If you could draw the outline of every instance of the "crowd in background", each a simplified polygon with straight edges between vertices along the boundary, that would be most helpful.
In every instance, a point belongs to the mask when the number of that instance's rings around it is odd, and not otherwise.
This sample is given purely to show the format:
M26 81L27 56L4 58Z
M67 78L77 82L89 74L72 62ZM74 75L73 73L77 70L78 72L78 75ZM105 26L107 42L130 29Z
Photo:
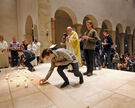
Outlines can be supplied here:
M115 69L129 71L135 72L135 55L131 56L128 55L130 54L120 55L112 48L113 44L112 38L107 29L103 31L103 35L104 35L102 40L97 36L97 32L94 30L93 25L91 21L87 21L86 24L88 30L87 30L83 36L78 36L78 34L74 31L73 31L71 26L67 27L67 33L64 33L62 36L62 40L59 46L67 49L74 53L78 61L79 66L86 65L87 67L87 71L92 71L98 67L99 69L104 68ZM23 40L22 43L17 42L15 37L14 36L8 46L8 44L4 39L2 35L0 35L0 68L2 68L9 67L9 63L12 67L17 66L19 57L18 54L18 50L28 50L32 52L36 55L36 57L32 64L36 66L39 62L40 54L40 42L39 42L36 40L27 42L26 40ZM9 56L8 52L10 52L11 55Z
M3 36L1 34L0 36L0 68L4 68L9 67L9 65L12 67L18 66L18 63L20 58L18 52L18 50L27 50L34 53L35 55L36 56L34 61L32 61L32 65L37 65L39 63L40 51L40 41L39 43L36 39L33 41L29 41L29 43L25 40L22 41L22 43L20 43L15 39L17 38L13 37L11 43L10 41L9 46L7 42L8 41L5 41Z
M102 40L99 39L96 43L96 47L94 51L94 64L93 68L96 69L97 69L98 66L98 69L105 68L121 70L135 72L135 55L131 56L127 53L125 55L121 55L117 53L117 51L111 46L113 46L113 42L111 36L108 31L109 30L104 30L103 35L104 35ZM80 36L79 40L80 44L81 60L82 65L86 65L86 60L84 56L85 56L84 53L83 44L84 46L84 41ZM68 36L68 34L64 33L63 32L62 38L61 45L60 43L61 47L67 48L66 47L66 39ZM105 45L106 42L109 45Z

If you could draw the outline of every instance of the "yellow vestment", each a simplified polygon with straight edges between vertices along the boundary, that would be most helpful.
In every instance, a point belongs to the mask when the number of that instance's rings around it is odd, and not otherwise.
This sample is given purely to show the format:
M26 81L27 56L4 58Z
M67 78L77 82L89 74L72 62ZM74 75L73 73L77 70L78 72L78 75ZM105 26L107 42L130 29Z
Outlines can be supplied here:
M82 66L81 61L80 47L80 44L78 34L74 31L72 31L71 34L68 35L69 39L69 41L66 41L66 49L67 49L73 52L75 55L78 61L79 66Z

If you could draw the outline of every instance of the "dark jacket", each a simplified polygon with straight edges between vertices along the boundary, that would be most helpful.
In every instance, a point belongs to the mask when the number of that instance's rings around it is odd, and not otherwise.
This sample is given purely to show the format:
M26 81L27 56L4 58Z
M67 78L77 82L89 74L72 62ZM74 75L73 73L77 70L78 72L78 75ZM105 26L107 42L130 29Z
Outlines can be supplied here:
M21 64L22 62L22 60L25 59L25 60L29 59L36 56L35 55L33 52L27 50L23 50L21 51L25 54L21 55L20 62Z
M95 50L96 44L97 41L101 39L97 36L97 33L95 29L94 31L93 27L91 30L87 30L84 34L84 36L88 36L89 38L88 39L84 39L84 42L83 49L86 49Z
M103 46L104 50L107 50L112 48L110 47L114 44L113 43L111 35L107 36L108 37L104 36L103 38L103 42L106 42L108 44L106 45Z
M95 53L96 51L98 54L101 46L101 41L99 39L96 43Z

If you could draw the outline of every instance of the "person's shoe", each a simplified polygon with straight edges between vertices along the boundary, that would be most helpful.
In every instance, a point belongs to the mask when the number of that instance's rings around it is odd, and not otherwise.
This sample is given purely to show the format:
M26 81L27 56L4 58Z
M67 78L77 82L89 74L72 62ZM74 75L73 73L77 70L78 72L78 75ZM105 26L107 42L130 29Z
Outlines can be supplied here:
M33 67L32 72L36 71Z
M27 69L32 72L36 71L33 67L32 69Z
M85 72L84 74L83 72L83 75L87 75L88 73L89 72Z
M88 73L87 75L88 77L94 75L92 73Z
M103 67L99 66L99 70L101 70L101 68Z
M83 84L84 80L83 81L83 76L81 75L79 79L80 79L79 83L82 84Z
M69 70L67 71L73 73L73 70Z
M61 86L61 88L63 88L67 86L68 84L69 86L69 82L64 82Z

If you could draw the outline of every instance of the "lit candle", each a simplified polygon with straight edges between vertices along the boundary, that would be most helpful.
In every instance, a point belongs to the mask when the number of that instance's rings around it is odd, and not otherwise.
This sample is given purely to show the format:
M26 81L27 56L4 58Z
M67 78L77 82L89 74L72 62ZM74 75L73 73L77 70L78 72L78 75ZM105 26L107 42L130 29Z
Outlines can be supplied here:
M14 80L10 79L10 83L11 82Z
M33 81L33 78L31 78L31 81Z
M7 77L9 77L9 74L7 74Z
M18 83L16 83L16 87L19 87L21 85Z
M8 80L8 77L4 78L7 80Z
M40 85L43 85L43 81L40 81Z
M28 84L26 82L25 84L25 88L28 88Z

